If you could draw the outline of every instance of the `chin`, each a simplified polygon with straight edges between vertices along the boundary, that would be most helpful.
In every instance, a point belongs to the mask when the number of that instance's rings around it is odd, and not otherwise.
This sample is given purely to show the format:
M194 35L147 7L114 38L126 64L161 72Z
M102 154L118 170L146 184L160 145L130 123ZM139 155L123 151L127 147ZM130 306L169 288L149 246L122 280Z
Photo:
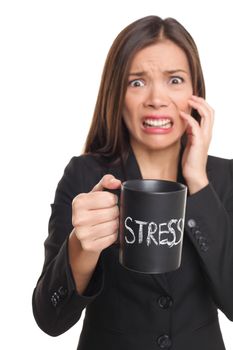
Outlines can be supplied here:
M178 147L180 147L181 143L181 138L179 138L179 139L172 142L165 142L150 144L144 145L144 147L148 149L150 151L159 151L171 148L172 149Z

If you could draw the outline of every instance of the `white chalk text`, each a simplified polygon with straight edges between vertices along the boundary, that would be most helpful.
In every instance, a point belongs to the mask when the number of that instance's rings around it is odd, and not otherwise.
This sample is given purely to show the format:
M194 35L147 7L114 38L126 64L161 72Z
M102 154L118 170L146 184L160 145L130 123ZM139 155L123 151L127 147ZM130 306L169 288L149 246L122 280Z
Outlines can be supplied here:
M144 241L148 247L152 244L159 245L166 245L170 248L181 243L183 231L184 223L184 218L176 219L172 219L167 222L159 223L135 220L128 216L124 221L125 227L125 240L127 244L142 244Z

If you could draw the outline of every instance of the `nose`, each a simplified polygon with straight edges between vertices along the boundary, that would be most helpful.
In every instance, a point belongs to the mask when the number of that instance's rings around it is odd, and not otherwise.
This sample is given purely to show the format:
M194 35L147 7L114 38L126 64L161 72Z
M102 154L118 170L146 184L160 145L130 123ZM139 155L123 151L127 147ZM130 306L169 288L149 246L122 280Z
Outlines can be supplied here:
M159 109L163 107L167 107L169 103L169 97L167 92L163 84L159 83L155 83L151 85L147 92L147 94L145 98L145 102L144 103L146 107L150 107L155 109Z

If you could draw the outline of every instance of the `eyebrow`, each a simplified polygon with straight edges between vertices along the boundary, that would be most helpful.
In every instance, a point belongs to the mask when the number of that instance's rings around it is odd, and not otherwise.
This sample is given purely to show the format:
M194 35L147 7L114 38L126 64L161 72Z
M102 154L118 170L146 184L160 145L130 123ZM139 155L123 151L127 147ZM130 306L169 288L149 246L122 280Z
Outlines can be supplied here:
M185 70L181 69L175 69L171 70L167 70L163 72L167 74L172 74L181 72L187 74L189 73ZM129 76L143 76L147 75L147 72L145 71L141 71L137 72L133 72L129 73Z

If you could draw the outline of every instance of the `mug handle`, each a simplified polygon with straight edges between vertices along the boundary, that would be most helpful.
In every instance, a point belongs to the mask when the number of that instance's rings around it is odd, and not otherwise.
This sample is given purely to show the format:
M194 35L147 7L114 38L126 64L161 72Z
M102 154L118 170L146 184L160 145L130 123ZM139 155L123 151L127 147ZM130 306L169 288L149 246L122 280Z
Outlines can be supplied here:
M112 189L114 190L104 188L103 191L107 191L116 195L117 195L118 199L118 203L117 204L120 210L120 202L121 188L117 189ZM118 246L118 248L120 244L119 231L118 233L118 237L115 243L114 242L112 246Z

